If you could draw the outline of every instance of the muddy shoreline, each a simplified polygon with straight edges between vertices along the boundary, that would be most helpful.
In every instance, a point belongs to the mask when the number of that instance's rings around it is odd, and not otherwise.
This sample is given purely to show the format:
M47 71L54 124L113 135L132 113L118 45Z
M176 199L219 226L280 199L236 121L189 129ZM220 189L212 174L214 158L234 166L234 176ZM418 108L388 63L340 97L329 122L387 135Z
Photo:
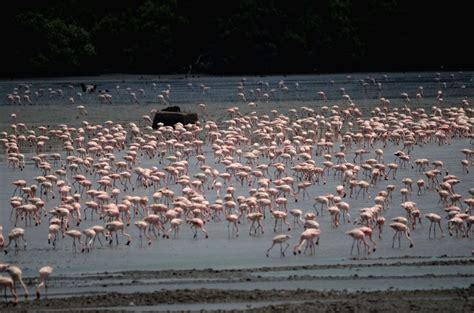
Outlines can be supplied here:
M396 280L410 284L426 279L435 281L441 279L459 280L463 277L468 281L474 281L474 273L469 270L474 264L474 258L445 259L442 257L436 260L428 259L414 261L410 258L392 260L388 259L374 260L370 263L268 267L242 269L205 269L84 273L76 275L61 275L51 277L49 299L44 298L39 301L31 298L25 301L23 294L18 305L0 303L0 312L97 312L212 311L218 311L285 312L289 311L312 312L404 311L422 311L474 312L474 284L468 284L463 288L454 288L437 284L438 287L417 289L409 286L398 288L380 288L384 285L392 285ZM335 290L328 287L308 287L307 283L327 285L331 280L336 280L345 287ZM401 268L413 268L420 276L406 273L408 276L391 275ZM26 277L25 281L30 287L36 283L34 277ZM363 284L376 285L378 290L364 290ZM298 288L291 289L284 284L291 280ZM103 287L102 291L93 291L84 286ZM238 284L249 284L250 289L239 289ZM219 283L227 284L228 289L218 287ZM355 284L361 284L359 289L350 288ZM450 274L443 274L442 269L447 269ZM272 284L270 288L264 287L266 283ZM169 284L174 284L176 288L170 288ZM436 268L436 272L430 272L432 268ZM458 269L464 269L463 275Z
M441 256L436 259L430 258L417 257L366 259L357 259L362 262L369 261L371 263L329 264L317 264L297 266L282 266L270 267L248 268L215 269L211 268L201 269L163 270L155 270L112 271L66 275L53 276L49 278L50 281L77 280L85 280L130 279L197 279L214 280L221 279L225 280L232 279L245 279L249 277L259 277L258 273L279 272L293 272L298 275L299 271L312 270L360 269L373 267L392 268L396 268L402 265L418 267L427 266L474 266L474 257L462 257L454 258ZM37 277L26 277L24 280L32 284ZM391 264L386 261L393 261Z
M121 276L131 276L135 278L145 277L164 278L193 277L223 277L234 276L238 274L243 274L259 272L294 271L304 270L343 269L359 268L379 266L390 267L396 267L401 265L408 266L422 266L437 265L441 266L458 265L474 265L474 258L467 257L453 260L432 260L413 262L402 262L400 261L389 264L385 262L374 262L367 264L330 264L324 265L318 264L298 266L289 266L267 267L256 268L236 269L214 269L210 268L206 269L176 270L148 271L129 271L117 273L108 272L98 273L101 277L113 277L117 274ZM405 258L393 258L397 260L410 260L411 258ZM380 260L391 260L388 258L380 258ZM423 259L420 257L415 257L416 260ZM84 273L82 275L91 276L88 274Z
M153 306L153 310L160 311L159 304L167 304L202 303L204 307L211 303L233 303L238 302L245 303L249 310L253 312L295 311L330 312L385 311L394 312L419 311L424 312L433 311L470 312L474 311L474 284L468 288L462 289L401 291L397 290L380 292L357 292L353 293L332 291L322 292L301 289L293 291L279 290L263 291L259 290L245 291L233 291L202 289L192 290L187 289L172 291L165 290L148 293L138 293L128 294L112 293L90 296L81 296L64 299L34 300L21 303L17 306L1 304L0 308L2 312L43 312L51 310L60 310L78 312L87 308L87 312L111 310L115 307L129 307L121 311L134 311L134 306ZM265 301L293 302L297 300L305 302L300 303L286 303L251 309L252 303Z

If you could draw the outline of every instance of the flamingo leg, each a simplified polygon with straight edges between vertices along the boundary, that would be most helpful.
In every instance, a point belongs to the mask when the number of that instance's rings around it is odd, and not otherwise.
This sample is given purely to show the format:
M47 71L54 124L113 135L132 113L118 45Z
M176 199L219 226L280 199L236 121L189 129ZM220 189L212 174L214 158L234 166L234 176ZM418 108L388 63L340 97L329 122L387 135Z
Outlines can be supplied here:
M441 228L441 223L440 222L436 223L438 224L441 234L441 237L444 237L444 233L442 227ZM436 229L436 224L435 227Z
M354 239L353 242L350 253L351 256L353 254L354 244L355 246L356 239Z
M270 250L274 247L275 243L273 243L271 247L268 249L267 250L266 255L268 258Z
M20 276L18 279L24 290L25 294L25 299L27 299L29 295L28 290L24 282Z
M405 235L408 240L409 240L410 244L410 248L412 248L414 244L413 243L412 239L411 239L409 234L406 230L405 233Z
M284 257L285 255L285 253L288 248L290 245L289 243L286 243L286 247L283 249L282 254Z

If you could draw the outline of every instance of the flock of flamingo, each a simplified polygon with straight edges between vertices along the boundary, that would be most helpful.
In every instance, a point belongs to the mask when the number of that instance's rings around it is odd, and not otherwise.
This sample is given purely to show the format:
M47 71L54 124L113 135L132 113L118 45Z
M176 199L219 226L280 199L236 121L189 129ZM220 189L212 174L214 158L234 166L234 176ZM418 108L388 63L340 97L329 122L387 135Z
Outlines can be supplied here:
M5 156L4 171L21 171L30 165L38 175L29 181L22 179L13 181L8 224L0 225L0 248L6 255L12 248L17 253L27 253L28 229L34 227L44 228L44 237L51 249L56 249L58 240L71 240L72 252L92 253L97 245L139 244L152 245L159 238L181 238L180 229L188 226L194 238L220 236L205 229L207 223L228 223L228 237L239 237L242 226L247 225L249 239L266 232L264 221L270 219L275 235L266 253L267 258L275 246L280 246L280 256L284 257L292 239L291 230L302 230L292 247L293 254L305 253L314 254L321 235L320 222L329 223L335 231L344 223L355 227L345 233L353 240L349 255L369 254L377 249L377 241L382 240L386 220L383 214L389 210L400 210L400 215L390 220L388 226L393 230L392 248L400 247L402 238L407 240L411 249L415 244L410 232L426 217L430 224L427 237L444 237L446 231L457 238L470 237L474 221L474 188L466 188L471 196L467 197L455 192L455 186L461 182L460 178L449 173L442 161L433 159L411 159L411 152L418 147L428 145L447 147L453 140L463 140L471 146L473 138L474 112L466 98L458 106L442 107L439 92L431 111L409 106L408 93L399 95L407 101L402 108L393 108L388 99L382 98L377 106L366 117L347 93L343 93L344 104L329 106L325 92L315 93L324 103L323 107L291 109L285 114L272 109L269 115L243 114L238 106L226 109L228 118L221 126L210 120L196 124L152 127L149 114L135 123L122 124L107 120L102 124L93 124L83 120L78 128L66 125L29 127L13 112L11 128L0 133L0 142ZM10 277L0 276L0 286L10 290L17 304L16 284L21 283L27 298L28 290L22 279L22 270L13 264L0 264L0 272L7 272ZM415 202L415 195L421 198L436 194L445 217ZM473 161L474 151L467 147L457 152L464 175L468 175ZM36 290L38 299L53 269L49 264L39 270L40 280ZM314 195L329 179L338 183L333 193ZM366 198L367 207L351 209L351 198ZM13 93L7 96L11 102L32 99ZM416 181L399 174L415 171L420 178ZM404 202L394 205L392 196L398 190ZM388 157L384 150L391 145L400 149ZM139 238L132 238L128 227L136 227ZM246 102L243 83L239 87L239 97ZM87 113L84 106L77 106L80 116ZM161 96L166 104L169 94ZM278 89L288 88L280 82Z

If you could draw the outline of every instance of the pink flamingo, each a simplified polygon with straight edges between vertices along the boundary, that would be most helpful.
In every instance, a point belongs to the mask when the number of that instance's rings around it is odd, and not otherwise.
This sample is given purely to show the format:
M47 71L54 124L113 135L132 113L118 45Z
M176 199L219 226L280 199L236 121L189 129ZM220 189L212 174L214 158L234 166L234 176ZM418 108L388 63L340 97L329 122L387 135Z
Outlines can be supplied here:
M78 241L82 248L83 243L82 245L81 237L82 233L78 230L69 230L64 233L65 235L70 237L73 238L73 244L74 252L76 252L76 240Z
M146 221L142 220L138 221L135 221L134 224L138 229L139 230L139 234L140 242L142 242L142 239L144 235L148 241L148 245L151 245L152 242L151 237L149 237L147 233L147 229L149 226L149 225Z
M440 223L441 221L441 217L437 214L433 213L429 213L424 215L430 222L429 233L429 239L431 235L432 226L433 227L433 233L435 239L436 237L436 225L438 225L441 232L441 237L444 237L444 233ZM435 224L434 227L433 226L433 224Z
M127 239L126 245L130 245L131 241L131 237L130 234L126 233L125 230L125 226L123 222L119 221L113 221L111 222L110 222L105 225L105 229L109 232L108 237L110 238L109 243L110 244L114 243L113 242L113 233L115 233L116 243L118 246L118 232L120 231Z
M95 230L92 228L87 228L82 231L82 235L83 233L85 237L84 242L84 246L82 250L83 253L85 249L88 252L90 252L93 243L95 238L96 234Z
M20 239L22 239L24 244L24 248L26 251L27 243L27 242L25 238L24 239L25 231L23 228L13 228L8 235L9 242L8 243L5 247L4 253L7 254L8 254L8 248L12 242L13 240L15 243L15 248L18 248L18 244Z
M62 229L60 225L51 223L48 228L48 244L51 244L51 241L54 249L56 247L57 235Z
M27 299L29 295L27 288L23 280L22 279L22 272L20 268L16 266L10 264L4 263L5 264L0 264L0 272L7 272L10 276L14 283L13 285L13 289L16 293L16 289L15 284L18 281L22 286L24 290L25 294L25 299Z
M188 220L187 223L191 224L191 229L194 230L194 238L196 238L198 229L205 233L205 238L208 238L208 233L206 229L204 227L204 222L202 219L198 218L195 217Z
M395 239L398 235L399 246L400 248L400 242L402 233L403 235L404 233L406 237L409 241L410 243L410 247L411 249L414 245L412 240L410 237L409 229L407 225L403 223L400 222L390 223L390 227L395 230L395 233L393 237L392 248L394 248L395 244Z
M299 225L302 223L304 223L304 221L302 218L303 213L302 210L298 209L293 209L288 212L294 217L293 224L293 228L295 228L297 224Z
M272 241L272 246L268 249L267 250L266 255L268 258L270 250L277 244L281 245L280 246L280 253L283 258L287 249L290 246L288 242L287 241L292 237L289 235L285 234L281 234L275 236ZM286 246L283 250L283 245L285 242Z
M248 214L247 215L247 219L252 222L251 223L249 230L249 235L252 235L252 230L254 231L254 235L256 235L258 230L260 230L262 235L264 232L264 228L262 223L263 215L262 213L258 212L253 212Z
M385 223L385 218L381 216L379 216L378 218L377 216L376 222L377 228L379 232L378 235L379 239L382 239L383 227Z
M179 218L172 218L170 222L170 227L166 233L166 238L170 239L169 238L169 234L174 230L174 238L178 237L180 225L183 223L183 220Z
M293 253L294 255L302 253L301 252L301 248L306 242L306 244L304 252L305 254L306 252L309 247L311 255L312 254L314 254L315 246L319 244L320 233L320 229L310 228L308 229L307 229L301 233L299 242L293 247ZM316 242L313 241L316 240Z
M332 227L337 228L339 224L340 213L340 209L336 206L332 206L328 207L328 212L330 213L331 219L331 225Z
M360 243L362 242L367 249L370 249L370 246L367 241L365 237L365 233L360 229L359 228L355 228L345 233L348 235L352 237L353 238L353 242L352 247L350 253L352 255L355 244L357 247L358 254L360 254ZM356 244L357 242L357 246Z
M375 252L376 250L376 242L372 239L372 235L373 231L371 227L364 226L357 228L360 230L364 233L364 236L373 244L373 248L372 251Z
M271 213L273 216L275 220L274 227L274 232L278 231L277 230L277 225L279 220L280 222L280 231L283 223L288 226L288 231L292 230L291 229L290 225L287 220L287 213L282 211L276 210L275 211L271 211Z
M318 203L321 204L321 209L320 207L321 215L322 217L323 215L323 210L324 206L328 207L329 203L329 199L325 196L319 196L314 198L315 204L314 202L313 207L318 215L319 215L318 210L317 212L316 206Z
M37 299L40 299L40 290L43 286L45 289L45 293L47 298L47 292L48 288L46 282L48 281L47 280L52 273L53 272L53 268L50 266L45 266L41 268L40 267L39 274L40 274L39 283L36 288L36 295Z
M232 224L232 235L236 234L235 235L237 238L239 235L239 229L237 224L239 221L239 216L236 214L227 214L229 215L225 215L225 218L228 222L228 226L229 238L230 236L230 228Z
M0 225L0 249L3 249L4 247L5 242L3 234L3 227L4 226Z
M5 291L5 301L7 301L6 293L7 289L10 289L11 294L13 295L14 299L13 303L16 305L19 301L18 296L15 289L14 282L11 278L0 276L0 287L2 287Z

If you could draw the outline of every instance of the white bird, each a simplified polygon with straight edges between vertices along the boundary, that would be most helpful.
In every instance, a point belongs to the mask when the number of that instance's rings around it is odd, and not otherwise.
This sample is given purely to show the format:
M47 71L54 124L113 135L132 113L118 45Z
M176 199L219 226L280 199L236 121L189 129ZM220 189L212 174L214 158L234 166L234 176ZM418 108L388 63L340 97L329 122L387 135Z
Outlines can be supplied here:
M40 267L39 274L40 274L39 283L36 288L36 296L38 300L40 297L40 290L43 286L45 288L45 292L47 297L47 293L48 287L46 283L47 280L53 271L53 268L50 266L45 266L41 268Z

